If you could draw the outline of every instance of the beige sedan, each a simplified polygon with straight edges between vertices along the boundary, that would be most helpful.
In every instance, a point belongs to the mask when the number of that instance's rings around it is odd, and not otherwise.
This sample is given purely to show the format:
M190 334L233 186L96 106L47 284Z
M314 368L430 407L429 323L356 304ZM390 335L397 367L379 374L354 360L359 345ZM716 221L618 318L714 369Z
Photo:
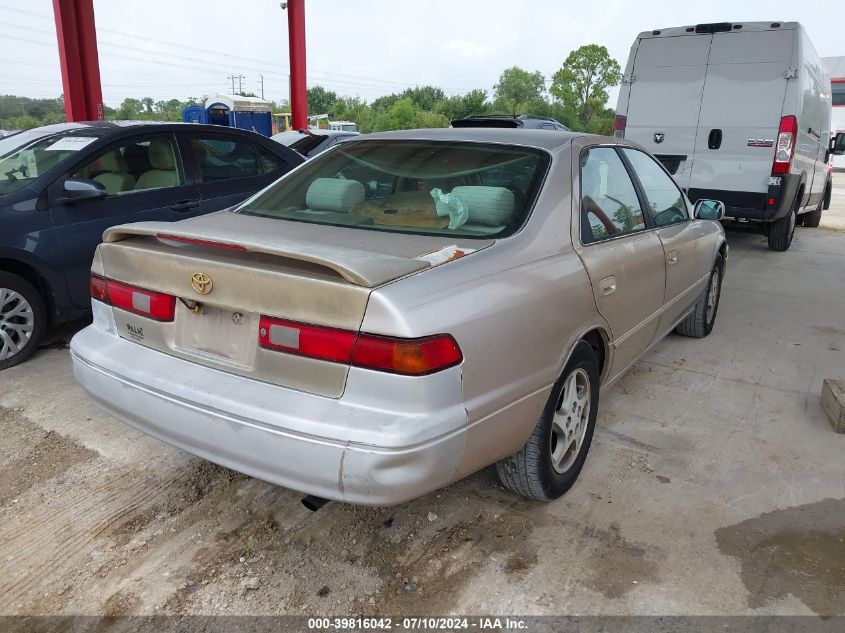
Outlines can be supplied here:
M346 142L309 161L236 208L175 223L139 223L108 229L93 261L91 285L94 323L74 337L71 346L76 377L98 404L126 423L184 450L244 473L325 499L384 506L429 493L495 462L503 484L516 492L542 501L557 498L575 482L588 454L602 391L670 331L699 338L710 334L716 315L727 256L719 202L699 201L694 208L660 164L635 144L605 137L539 130L446 129L377 134Z

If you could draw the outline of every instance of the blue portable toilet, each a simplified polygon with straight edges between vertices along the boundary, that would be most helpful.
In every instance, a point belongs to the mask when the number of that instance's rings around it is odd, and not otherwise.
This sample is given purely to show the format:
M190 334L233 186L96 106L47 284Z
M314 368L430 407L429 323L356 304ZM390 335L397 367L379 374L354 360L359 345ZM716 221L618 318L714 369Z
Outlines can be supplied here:
M182 121L188 123L194 123L203 124L207 123L207 112L204 106L196 105L191 105L184 108L182 114Z
M182 117L184 122L199 122L249 130L268 136L272 136L272 107L269 102L256 97L244 97L237 95L215 95L207 100L204 109L200 106L188 106L183 110Z

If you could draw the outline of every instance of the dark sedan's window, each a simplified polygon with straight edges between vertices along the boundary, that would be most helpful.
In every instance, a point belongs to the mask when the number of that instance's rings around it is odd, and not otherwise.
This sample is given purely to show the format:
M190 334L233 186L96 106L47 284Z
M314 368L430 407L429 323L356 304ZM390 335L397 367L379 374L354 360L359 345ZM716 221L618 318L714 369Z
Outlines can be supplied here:
M24 132L4 140L0 156L0 195L15 192L25 187L50 169L72 157L79 151L97 140L98 137L66 135L54 135L33 139L30 133Z
M264 174L264 168L255 144L245 139L236 138L208 137L194 136L191 140L191 146L199 168L201 177L203 182L211 182L256 176Z
M591 148L581 155L581 233L582 243L587 244L614 237L625 235L645 229L645 223L636 190L621 159L614 148L608 147Z
M310 161L302 168L242 206L237 212L280 219L410 233L485 237L510 235L522 225L538 192L549 162L548 154L536 149L495 144L412 140L373 140L344 143Z
M324 135L316 134L303 134L301 138L293 142L289 147L306 156L311 152L319 147L328 138Z
M622 150L630 162L642 186L650 207L649 211L656 227L665 226L688 220L688 216L683 194L674 181L658 164L655 160L641 151L626 148Z
M259 147L259 151L261 163L262 171L263 174L269 174L276 171L287 164L279 157L263 147Z
M182 186L184 181L172 135L159 135L145 138L136 138L102 152L71 174L75 178L91 179L103 184L109 196L129 194L140 191Z

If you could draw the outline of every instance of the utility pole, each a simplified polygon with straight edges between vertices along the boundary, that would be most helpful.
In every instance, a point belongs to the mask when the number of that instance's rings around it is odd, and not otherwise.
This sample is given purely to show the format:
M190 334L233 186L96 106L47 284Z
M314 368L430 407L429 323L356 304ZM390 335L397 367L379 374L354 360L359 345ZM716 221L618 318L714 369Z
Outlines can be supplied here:
M263 101L264 97L264 83L263 74L259 74L260 79L259 84L260 82L261 98Z
M238 75L232 75L228 76L232 83L232 94L239 94L243 92L242 86L242 82L245 77L240 74ZM238 81L238 91L239 92L235 93L235 82L236 78Z

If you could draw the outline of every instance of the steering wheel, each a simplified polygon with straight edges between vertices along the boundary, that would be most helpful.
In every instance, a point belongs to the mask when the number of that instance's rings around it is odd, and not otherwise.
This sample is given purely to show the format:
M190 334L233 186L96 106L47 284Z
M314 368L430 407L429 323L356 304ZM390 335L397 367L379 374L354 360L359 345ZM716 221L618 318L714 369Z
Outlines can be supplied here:
M594 215L600 222L607 232L609 234L619 233L620 229L614 224L606 214L592 198L587 196L582 199L582 205L585 211Z

